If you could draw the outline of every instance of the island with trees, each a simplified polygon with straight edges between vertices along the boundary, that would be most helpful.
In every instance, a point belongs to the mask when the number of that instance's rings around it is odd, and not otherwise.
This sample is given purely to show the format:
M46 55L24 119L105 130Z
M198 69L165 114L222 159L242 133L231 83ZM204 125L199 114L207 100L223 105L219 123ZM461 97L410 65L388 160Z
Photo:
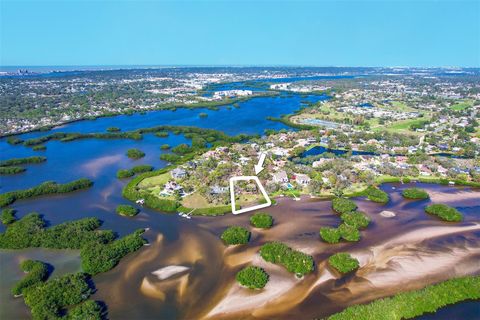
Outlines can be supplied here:
M380 319L409 319L414 318L426 313L432 313L443 307L463 301L474 300L480 299L480 276L469 276L461 278L456 278L432 285L419 290L403 292L388 298L379 299L368 304L356 305L351 306L340 312L328 317L328 320L344 320L357 319L361 320Z
M135 148L127 150L127 156L132 159L136 160L137 159L143 158L145 155L145 153L138 149Z
M339 272L343 274L345 274L357 269L359 266L359 261L356 259L351 257L351 255L347 253L343 252L339 252L329 257L328 260L329 265Z
M429 199L429 194L425 190L418 188L407 188L402 191L402 196L405 198L415 200L420 200Z
M232 226L228 228L222 233L221 238L227 245L235 245L244 244L248 243L248 242L250 238L250 232L246 229L242 227L238 226Z
M269 275L265 271L265 270L259 267L253 266L249 266L239 271L236 275L236 279L240 285L250 289L262 289L267 283L269 279Z
M136 216L139 212L140 211L136 208L130 205L118 205L116 209L116 211L119 215L131 217Z
M53 181L48 181L36 186L29 189L12 191L6 193L0 194L0 207L4 207L11 204L17 200L31 198L46 195L55 194L59 194L68 193L84 189L89 188L94 184L91 180L84 178L67 183L63 184L58 184Z
M461 213L456 209L447 205L443 204L433 204L426 207L425 208L425 212L432 215L436 216L445 221L450 222L458 222L462 221L463 217Z
M356 242L360 240L360 230L366 228L370 223L370 218L365 213L355 210L359 207L352 200L344 198L334 198L332 201L332 208L336 213L340 214L340 218L342 222L337 228L331 227L322 227L319 232L321 239L330 244L334 244L339 243L341 239L350 242Z
M259 228L266 229L271 228L273 224L273 220L272 216L266 213L256 213L250 217L250 222L254 227Z
M260 255L265 261L284 266L289 272L294 273L297 277L301 277L313 271L314 269L314 262L312 257L300 251L295 250L291 248L285 244L280 242L270 242L263 245L260 250Z

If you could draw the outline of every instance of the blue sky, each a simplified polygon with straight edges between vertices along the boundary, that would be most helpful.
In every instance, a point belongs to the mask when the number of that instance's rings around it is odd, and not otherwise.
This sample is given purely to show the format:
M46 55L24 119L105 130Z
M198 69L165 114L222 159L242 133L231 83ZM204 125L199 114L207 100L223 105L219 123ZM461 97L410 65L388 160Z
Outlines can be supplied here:
M298 1L51 1L1 0L0 15L0 65L247 65L376 66L480 66L480 1Z

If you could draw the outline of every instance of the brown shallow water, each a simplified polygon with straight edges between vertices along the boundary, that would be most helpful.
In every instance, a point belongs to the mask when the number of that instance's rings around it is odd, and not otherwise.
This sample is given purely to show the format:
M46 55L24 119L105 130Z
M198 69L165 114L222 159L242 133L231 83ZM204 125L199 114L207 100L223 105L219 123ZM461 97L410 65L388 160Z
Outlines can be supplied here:
M54 207L50 199L20 202L14 206L22 215L34 210L44 213L49 222L58 223L59 218L70 219L93 215L100 217L105 221L104 227L119 231L121 235L139 228L149 228L145 235L150 244L123 259L116 268L93 278L97 290L92 298L105 302L111 319L311 319L329 315L355 303L363 303L401 291L415 289L454 277L480 273L480 189L420 184L430 193L432 199L424 201L408 201L402 198L399 192L408 185L387 184L382 188L390 194L391 201L385 206L361 199L354 200L372 220L371 225L361 233L361 242L329 245L319 239L318 232L321 226L337 226L341 220L330 210L331 202L312 199L305 197L300 201L283 198L278 199L278 204L266 209L275 219L274 227L268 230L252 229L249 224L250 213L217 217L195 217L189 221L174 215L166 215L143 208L141 214L132 219L120 217L112 213L111 199L105 202L106 208L93 207L91 191L56 197ZM78 251L29 249L16 251L0 250L0 319L29 319L30 315L21 298L12 298L10 289L23 275L18 266L26 258L42 260L52 265L53 277L69 272L81 271ZM282 241L313 256L316 264L314 272L298 280L281 267L264 262L257 253L263 243L275 240ZM263 290L253 291L242 288L235 281L235 272L250 264L261 266L270 274L270 281ZM330 254L345 250L360 260L361 268L355 273L340 277L325 264ZM445 223L424 213L423 208L431 202L440 202L454 206L465 215L462 223ZM229 225L241 225L251 229L252 237L248 245L227 247L218 239L221 232ZM162 280L152 273L168 266L188 268ZM111 188L111 184L96 183L100 197ZM384 209L396 213L395 218L386 218L379 215ZM113 194L119 194L120 185L116 185ZM94 201L95 206L104 202Z
M272 214L275 220L275 226L268 230L259 230L248 227L249 213L237 216L229 215L221 217L196 217L191 220L179 220L178 237L167 238L153 228L146 233L150 244L122 261L119 266L106 273L93 278L98 290L93 298L105 301L108 306L110 319L272 319L311 318L327 316L352 304L363 303L401 291L417 289L453 277L480 273L480 190L430 185L420 185L429 191L433 201L446 203L456 207L465 215L462 223L445 223L424 213L423 208L432 201L407 201L401 197L400 190L406 186L389 184L383 187L391 196L390 204L383 206L361 199L354 199L360 208L372 219L371 225L361 233L361 242L329 245L319 241L318 231L321 226L336 226L340 221L330 208L330 202L306 198L299 202L288 199L279 199L277 205L264 210ZM313 256L316 264L315 271L299 280L278 266L264 262L258 255L258 249L263 243L275 240L282 241ZM263 290L253 291L240 287L235 281L235 273L248 264L262 266L270 275L270 281ZM359 259L361 267L356 273L340 277L326 265L326 260L332 253L346 250ZM217 237L229 225L242 225L252 229L252 237L249 245L225 247ZM188 267L189 269L164 280L159 279L151 272L171 265ZM386 218L379 214L384 210L395 212L396 218Z

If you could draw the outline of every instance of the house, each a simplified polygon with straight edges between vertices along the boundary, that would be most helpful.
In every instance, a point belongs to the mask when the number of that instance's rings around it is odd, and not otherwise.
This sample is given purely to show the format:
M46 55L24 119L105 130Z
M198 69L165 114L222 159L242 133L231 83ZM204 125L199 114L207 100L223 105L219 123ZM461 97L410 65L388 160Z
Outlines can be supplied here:
M165 184L164 189L158 194L161 196L169 196L173 195L177 190L182 196L185 195L184 190L183 192L183 187L178 184L174 181L170 180Z
M223 194L227 192L229 188L227 187L222 187L218 185L217 185L210 187L210 194Z
M297 146L304 147L308 146L309 144L310 146L310 142L306 139L298 139L297 142Z
M193 161L189 161L188 163L187 161L187 166L188 164L189 168L194 169L196 169L197 165L197 163Z
M433 173L432 172L427 166L423 165L419 165L418 167L420 175L425 176L429 176Z
M323 184L328 185L332 184L330 182L330 180L326 177L322 177L322 180Z
M284 171L279 171L277 172L272 174L273 180L276 183L286 183L288 182L288 178L286 172Z
M184 169L180 168L176 168L172 170L171 173L172 178L177 179L182 179L186 177L187 176L187 172Z
M448 173L448 169L447 169L442 166L438 166L437 171L437 172L443 176L444 176Z
M304 174L295 174L295 182L298 184L303 185L305 186L306 184L307 186L310 181L310 177L308 175Z
M240 164L242 165L246 165L250 160L250 158L242 156L239 159Z
M320 141L322 144L328 144L330 140L328 137L322 137Z
M318 160L313 162L312 165L313 168L321 167L323 164L328 162L332 160L333 159L322 158Z
M282 157L290 155L289 154L288 150L283 148L278 147L271 150L270 151L272 154L278 157Z

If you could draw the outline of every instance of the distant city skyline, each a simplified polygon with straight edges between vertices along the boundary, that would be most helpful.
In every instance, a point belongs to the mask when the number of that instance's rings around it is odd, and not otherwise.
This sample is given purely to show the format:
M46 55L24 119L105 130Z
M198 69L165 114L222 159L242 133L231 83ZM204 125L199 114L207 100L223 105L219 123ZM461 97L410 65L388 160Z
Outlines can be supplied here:
M3 0L0 16L0 66L74 66L78 67L99 66L111 67L220 66L304 66L333 67L480 67L480 1L319 1L315 2L271 1L256 2L244 1L227 2L221 1L135 1L19 1Z

